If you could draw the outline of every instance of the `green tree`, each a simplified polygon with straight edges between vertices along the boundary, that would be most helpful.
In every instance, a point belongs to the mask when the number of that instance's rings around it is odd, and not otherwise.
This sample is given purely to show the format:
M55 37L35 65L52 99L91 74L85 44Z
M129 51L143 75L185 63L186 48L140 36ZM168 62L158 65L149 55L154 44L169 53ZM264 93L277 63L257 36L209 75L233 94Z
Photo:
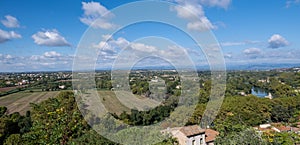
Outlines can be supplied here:
M228 134L225 136L221 136L217 137L216 141L215 142L216 145L265 145L267 144L255 130L251 129L245 129L244 127L244 130L237 132L232 132Z
M88 131L78 138L75 139L70 141L68 144L73 145L81 145L85 144L98 145L117 145L117 143L112 142L109 140L99 135L96 131L92 130L90 130Z
M5 107L1 107L0 105L0 116L1 118L4 114L5 116L5 114L7 110L7 108Z
M4 145L19 145L23 143L22 140L21 135L19 134L13 134L9 136L5 141Z
M55 98L51 98L45 101L38 105L36 104L32 104L33 107L32 112L32 117L33 125L30 131L23 135L26 144L65 144L70 141L74 138L77 138L83 134L85 130L89 130L89 127L79 111L72 92L63 92Z

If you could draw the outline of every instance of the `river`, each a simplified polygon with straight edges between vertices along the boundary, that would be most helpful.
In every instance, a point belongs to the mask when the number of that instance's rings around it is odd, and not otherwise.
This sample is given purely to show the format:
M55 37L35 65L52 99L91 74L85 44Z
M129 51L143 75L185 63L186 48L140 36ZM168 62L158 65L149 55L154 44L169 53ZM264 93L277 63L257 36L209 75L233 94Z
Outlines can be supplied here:
M251 94L260 98L265 98L263 97L268 96L269 92L266 91L266 90L256 87L252 87L251 92Z

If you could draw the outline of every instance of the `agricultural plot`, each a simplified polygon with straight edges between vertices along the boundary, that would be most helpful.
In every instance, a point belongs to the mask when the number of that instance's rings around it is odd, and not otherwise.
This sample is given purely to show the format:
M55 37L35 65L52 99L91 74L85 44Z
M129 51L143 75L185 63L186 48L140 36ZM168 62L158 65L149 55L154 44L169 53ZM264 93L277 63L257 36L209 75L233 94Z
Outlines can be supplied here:
M114 113L118 115L125 111L125 112L130 113L131 108L132 109L145 110L153 108L159 105L159 103L154 100L144 97L130 94L130 92L121 91L121 92L115 92L120 95L117 97L114 91L98 91L98 93L99 99L95 97L91 97L91 96L95 96L97 94L92 94L92 92L86 93L83 94L83 99L86 105L88 105L87 109L97 111L93 113L104 115L108 112L113 113Z
M21 114L25 114L26 112L26 111L30 110L30 103L40 103L40 102L52 97L56 97L54 96L58 95L59 91L54 91L52 92L32 92L34 93L26 92L21 92L8 95L0 98L0 106L4 106L8 108L8 113L18 112Z
M161 103L154 100L155 99L150 99L146 97L135 95L132 94L132 92L124 91L117 91L115 92L119 94L117 97L117 99L121 101L123 104L131 109L146 110L150 110L148 109L154 108L160 104Z
M109 112L118 114L118 115L124 111L128 111L131 109L145 110L153 108L159 105L159 102L155 102L157 101L144 97L130 94L132 93L130 92L123 91L119 92L115 92L120 94L118 98L113 91L98 91L99 98L100 97L102 100L101 101Z
M5 92L18 88L17 86L15 87L10 87L0 88L0 93L3 92Z
M145 97L133 95L128 92L117 92L121 94L120 98L117 97L113 91L98 91L98 96L101 98L98 100L90 100L88 104L90 106L99 106L98 101L102 101L101 102L104 106L107 111L111 113L115 113L119 115L124 111L129 113L130 109L134 109L143 110L146 108L152 108L158 105L159 104L155 100L149 99ZM59 94L59 91L45 92L26 92L22 91L24 92L20 92L12 94L2 97L0 97L0 106L4 106L8 108L8 113L19 112L22 114L26 114L26 111L30 110L30 103L39 103L49 98L54 97Z
M101 101L107 110L112 113L117 113L115 114L120 115L123 111L127 112L131 110L130 109L121 103L117 98L113 91L98 91L98 94L101 99Z

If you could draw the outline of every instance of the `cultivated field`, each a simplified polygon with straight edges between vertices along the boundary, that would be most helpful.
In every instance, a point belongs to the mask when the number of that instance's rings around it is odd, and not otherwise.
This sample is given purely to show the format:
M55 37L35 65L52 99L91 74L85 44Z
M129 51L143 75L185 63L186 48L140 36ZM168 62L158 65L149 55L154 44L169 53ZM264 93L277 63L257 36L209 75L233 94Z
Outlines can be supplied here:
M82 98L84 102L88 107L86 108L89 110L93 110L95 114L104 115L108 112L112 113L116 113L118 115L125 111L125 112L130 113L130 109L145 110L150 109L156 107L159 103L155 101L142 96L132 95L131 92L119 91L121 92L105 91L98 91L98 93L99 98L95 97L97 94L93 94L92 90L91 92L88 92L84 93ZM117 93L120 95L118 97L114 94Z
M99 98L100 97L102 100L101 101L109 112L118 114L118 115L124 111L128 111L131 109L145 110L153 108L159 105L159 102L154 101L156 100L149 99L145 97L134 95L131 94L131 92L122 91L118 92L115 92L117 93L121 96L117 97L113 91L98 91Z
M120 94L117 97L124 105L132 109L144 110L148 110L157 106L161 103L156 101L152 99L151 99L141 96L137 95L133 95L132 92L124 91L116 91L117 94Z
M13 87L8 87L0 88L0 93L9 91L14 89L19 88L26 87L24 86L15 86Z
M141 96L132 95L128 92L119 92L117 93L121 94L120 98L118 99L113 91L98 91L98 94L100 98L100 100L90 100L88 101L90 106L99 106L98 101L101 101L107 111L118 114L119 115L124 111L129 113L131 109L135 109L142 110L146 108L152 108L158 105L158 102ZM1 97L0 98L0 106L6 106L8 109L8 113L10 114L14 112L19 112L24 115L26 111L30 110L30 103L39 103L49 98L54 97L59 94L59 91L43 92L26 92L22 91L24 92L20 92Z
M118 114L119 116L123 111L127 112L131 110L130 109L121 103L117 98L113 91L98 91L98 94L101 99L101 101L105 107L109 112Z
M20 92L8 95L0 98L0 106L5 106L8 108L8 112L9 114L15 112L20 112L20 114L25 114L26 112L26 111L30 110L30 103L38 103L49 98L54 97L57 95L58 95L59 91L54 91L50 92L32 92L34 93L26 92Z

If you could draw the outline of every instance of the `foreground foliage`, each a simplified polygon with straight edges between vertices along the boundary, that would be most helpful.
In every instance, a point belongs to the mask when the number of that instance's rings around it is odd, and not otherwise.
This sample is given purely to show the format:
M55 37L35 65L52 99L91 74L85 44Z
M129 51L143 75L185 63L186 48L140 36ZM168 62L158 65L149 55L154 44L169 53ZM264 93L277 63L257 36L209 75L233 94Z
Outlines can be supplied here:
M10 115L3 115L5 108L0 108L0 113L1 117L0 122L0 144L20 144L18 143L27 144L82 144L83 142L87 143L96 144L113 144L113 143L100 136L91 129L83 118L79 110L78 110L76 102L72 92L63 92L55 98L49 99L39 104L32 104L32 112L27 114L26 116L22 116L18 113L14 113Z

